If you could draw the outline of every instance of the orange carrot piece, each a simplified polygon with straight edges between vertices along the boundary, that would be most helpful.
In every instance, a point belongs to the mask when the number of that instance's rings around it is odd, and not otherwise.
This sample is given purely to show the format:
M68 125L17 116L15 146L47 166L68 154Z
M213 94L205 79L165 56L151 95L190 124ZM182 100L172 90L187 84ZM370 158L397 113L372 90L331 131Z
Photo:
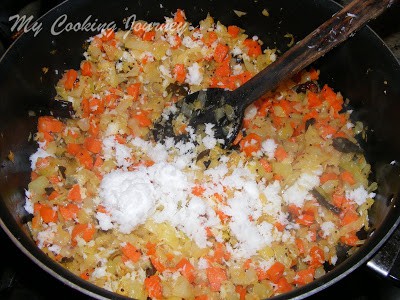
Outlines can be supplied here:
M80 164L84 166L87 169L91 170L93 167L93 158L91 154L88 150L84 149L81 149L81 150L76 156Z
M241 151L243 151L246 155L247 156L252 156L253 153L259 151L261 148L261 142L262 140L260 136L254 133L250 133L240 141L240 145Z
M295 241L295 243L298 249L300 255L304 254L305 252L305 248L303 240L299 238L296 238Z
M67 90L71 90L74 86L76 80L78 76L78 72L75 70L71 69L67 71L64 76L65 79L64 84L64 88Z
M344 226L354 222L358 220L359 216L359 215L356 211L352 210L348 210L344 215L342 220L341 221L341 225Z
M152 123L150 119L149 119L144 111L140 111L135 115L133 115L133 119L134 117L138 122L141 127L149 127Z
M101 152L102 148L102 142L99 140L91 137L87 137L84 142L84 144L85 148L89 150L91 152L96 154Z
M192 190L192 194L196 196L200 196L204 193L205 189L205 188L200 185L197 185L193 187Z
M67 149L66 147L67 153L68 153L72 155L74 155L78 154L81 149L81 145L80 144L70 143L68 144L67 145Z
M75 225L72 231L71 238L72 246L75 246L77 243L76 239L78 236L80 237L87 242L91 241L92 240L95 233L95 227L90 224L79 224L79 223Z
M162 297L162 289L161 280L159 276L158 275L154 275L145 279L144 282L145 288L148 293L149 297L152 298L157 299L161 299Z
M227 30L228 32L231 36L232 37L234 38L237 37L240 31L240 28L238 26L230 25L232 26L228 26Z
M285 293L291 291L293 288L293 286L289 283L285 277L281 277L278 282L277 285L277 287L275 291L277 293Z
M186 18L184 11L180 9L177 9L177 11L174 16L174 22L180 23L185 22Z
M350 185L354 185L355 184L355 180L352 173L348 171L343 171L340 175L340 176L342 180Z
M115 33L113 29L111 28L107 28L109 29L106 29L102 37L101 38L102 41L105 42L113 40L115 37Z
M173 72L175 80L179 82L179 83L183 83L185 80L186 76L186 72L184 64L176 64L174 67Z
M38 118L38 131L43 133L45 132L49 132L58 133L62 131L64 127L64 124L60 121L54 118L54 117L47 116L43 116Z
M153 41L155 38L155 30L150 30L152 31L148 31L143 34L142 39L145 41Z
M285 267L282 263L278 262L275 262L266 272L266 277L274 283L278 283L279 280L283 275L285 268Z
M242 43L248 48L248 52L247 54L252 57L256 57L262 53L261 46L258 42L252 39L247 39Z
M51 195L48 195L48 200L52 200L56 199L59 195L60 194L56 191L54 191L49 194Z
M307 214L302 214L296 219L296 223L301 225L308 226L312 225L313 224L315 219L314 216L315 215Z
M321 175L320 179L320 183L323 184L327 182L328 181L332 180L336 180L338 179L338 175L333 172L328 172L330 173L325 173Z
M69 189L68 195L68 199L73 201L80 202L82 200L80 188L79 184L74 184L70 190Z
M65 206L61 206L60 205L59 210L63 218L67 221L76 218L77 214L79 211L79 207L75 204L68 204Z
M122 252L127 258L136 263L141 258L141 254L139 250L134 246L128 242L125 246L122 247Z
M314 267L316 268L320 266L324 263L325 259L324 251L320 248L317 246L313 246L310 250L310 258L311 256L310 266Z
M307 94L308 103L308 107L312 108L320 106L322 104L322 100L320 99L319 95L310 91L308 91Z
M210 284L211 290L216 292L220 290L222 283L227 280L227 276L225 271L223 268L217 267L210 267L206 269L206 271L207 277Z
M208 296L206 295L198 295L200 296L196 296L195 299L196 300L209 300Z
M294 279L294 283L298 285L304 285L309 283L313 281L315 273L315 269L311 267L310 268L298 271Z
M133 84L132 84L127 87L127 91L128 95L132 96L134 101L137 101L139 97L140 91L141 83L135 83Z
M282 146L278 146L276 150L275 151L275 158L280 162L284 160L284 159L288 157L288 153L286 151Z
M239 294L240 300L245 300L247 292L247 290L244 286L240 285L237 285L235 289L235 291Z
M194 270L195 272L194 266L190 263L188 259L184 258L182 258L178 263L176 267L177 267L185 278L191 283L193 283L195 280L195 275Z
M43 205L40 209L40 215L44 223L56 223L57 221L58 220L56 211L51 207L46 205Z
M220 62L224 61L224 60L227 55L229 51L229 47L227 45L220 43L219 43L215 49L214 52L214 59L215 61L220 63Z
M345 236L342 236L340 239L341 242L345 244L353 247L356 246L359 241L359 239L356 234L352 233L350 233Z
M91 62L87 61L83 61L85 62L82 62L81 67L80 65L81 73L84 76L90 76L88 77L92 76L92 66Z
M268 159L263 158L262 157L259 161L262 166L267 173L268 173L272 172L272 168L271 164L266 160Z
M164 265L161 263L159 259L154 256L151 256L150 258L151 262L157 271L161 273L166 269Z

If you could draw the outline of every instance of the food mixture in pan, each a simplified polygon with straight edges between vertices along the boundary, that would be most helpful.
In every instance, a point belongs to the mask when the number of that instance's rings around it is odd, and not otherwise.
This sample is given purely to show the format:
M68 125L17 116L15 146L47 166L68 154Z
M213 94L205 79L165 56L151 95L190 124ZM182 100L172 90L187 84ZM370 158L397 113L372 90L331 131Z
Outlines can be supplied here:
M139 299L261 299L290 291L322 276L340 262L343 253L351 254L363 241L368 225L368 210L373 203L375 185L368 182L370 167L354 137L363 131L361 123L352 123L342 95L328 86L318 84L319 71L313 69L302 72L256 102L247 109L242 129L231 147L225 149L214 136L212 124L205 124L201 136L196 136L178 117L175 123L176 132L191 132L194 141L179 142L171 138L156 143L150 138L152 125L166 108L174 110L174 103L189 93L211 87L235 89L276 59L275 50L263 47L257 36L249 36L237 26L225 26L208 17L196 28L186 22L185 12L178 10L173 18L166 18L166 24L183 21L187 26L181 36L174 31L137 28L127 32L107 30L91 39L79 70L67 70L57 85L57 103L74 111L73 118L39 117L36 138L40 148L31 156L32 176L26 195L26 210L34 216L29 225L38 247L69 270L82 278L108 290Z

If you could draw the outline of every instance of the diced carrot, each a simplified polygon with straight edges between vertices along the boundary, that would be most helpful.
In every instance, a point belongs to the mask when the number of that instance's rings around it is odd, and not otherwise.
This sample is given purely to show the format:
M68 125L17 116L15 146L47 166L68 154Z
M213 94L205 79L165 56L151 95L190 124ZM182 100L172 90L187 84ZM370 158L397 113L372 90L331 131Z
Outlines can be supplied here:
M322 100L320 99L319 95L313 92L309 91L307 92L308 106L311 108L317 107L321 105L322 104Z
M82 200L80 188L79 184L74 184L70 190L69 189L68 195L68 199L73 201L80 202Z
M225 269L218 267L210 267L206 269L206 271L207 277L212 291L219 291L223 282L227 280L227 276L225 270Z
M103 165L104 161L101 157L100 155L97 155L94 161L94 162L93 166L96 167L101 167Z
M80 149L82 150L76 156L81 165L82 165L87 169L91 170L93 167L93 158L91 154L88 150L84 149Z
M36 215L35 214L31 221L31 225L33 229L35 229L39 228L41 222L41 218L39 214Z
M133 118L136 119L141 127L149 127L152 123L150 119L147 116L145 111L139 111L137 114L133 115Z
M147 250L147 255L150 256L155 255L156 253L156 245L155 243L147 242L146 246Z
M102 41L105 42L113 40L115 37L115 33L113 29L112 28L108 28L108 30L107 28L101 38Z
M354 185L355 184L355 180L352 173L348 171L343 171L340 175L340 176L342 180L350 185Z
M277 229L278 231L282 232L285 228L286 226L283 224L279 222L275 222L274 225Z
M297 272L295 277L294 278L294 283L298 285L304 285L312 282L314 278L315 273L315 269L311 267L310 267L307 269L301 270Z
M356 234L352 233L350 233L345 236L342 236L340 239L341 242L347 245L352 246L357 246L359 239Z
M65 206L60 206L59 209L60 212L62 217L67 221L76 218L77 214L79 211L79 207L75 204L68 204Z
M90 112L92 112L94 114L102 114L104 111L105 110L104 101L101 99L93 97L94 98L89 99L89 106Z
M153 275L149 277L148 277L144 280L144 284L145 288L148 293L149 297L153 299L161 299L162 297L162 286L160 277L157 275Z
M225 44L219 43L215 49L214 52L214 59L215 61L220 63L220 62L224 61L225 58L229 51L229 47Z
M315 81L319 79L319 71L316 70L312 68L312 69L309 70L309 75L311 80Z
M89 224L81 224L77 223L73 228L71 236L72 246L75 246L77 243L76 239L78 236L80 237L87 242L91 241L92 240L96 230L95 229L93 225Z
M296 238L295 241L295 243L298 249L300 255L305 253L305 248L303 240L299 238Z
M258 42L252 39L247 39L242 43L248 48L248 52L247 54L252 57L256 57L262 53L261 46Z
M267 173L268 173L272 172L272 168L271 164L266 160L268 159L263 158L262 157L259 161L261 165Z
M262 140L260 136L254 133L250 133L240 141L240 145L241 151L243 151L246 155L247 156L252 156L253 154L261 149L261 142Z
M280 162L284 160L284 159L288 157L288 153L286 151L282 146L278 146L276 150L275 151L275 158Z
M173 73L175 80L179 82L179 83L183 83L185 80L186 76L186 72L184 64L177 64L174 66Z
M145 41L153 41L155 37L155 30L150 30L152 31L148 31L143 34L142 39Z
M288 207L288 209L289 213L293 216L291 217L296 217L300 215L301 213L301 208L293 204L289 204Z
M310 258L311 256L310 266L317 268L323 264L325 260L324 251L320 248L317 246L313 246L310 250Z
M161 273L166 269L165 267L160 261L157 257L153 256L151 256L150 259L152 264L157 271Z
M303 225L305 226L309 226L313 224L315 219L314 216L315 215L307 214L302 214L295 220L297 224Z
M341 225L344 226L354 222L358 220L359 216L359 215L356 211L352 210L347 210L349 211L346 211L341 221Z
M215 246L213 259L219 263L222 263L224 258L226 261L230 256L228 252L227 252L225 247L223 243L216 243Z
M216 213L218 217L219 217L221 222L225 224L226 222L229 218L229 216L225 214L225 213L220 210L216 210Z
M141 252L134 246L128 242L121 248L123 254L130 260L136 263L141 257Z
M251 267L252 261L251 259L248 259L244 262L243 267L246 271L247 270Z
M282 263L278 262L275 262L266 272L266 277L274 283L278 283L279 280L283 275L285 268L285 267Z
M227 30L228 32L231 36L232 37L234 38L237 37L240 31L240 28L238 26L230 25L232 26L228 26Z
M293 288L293 286L289 283L285 277L281 277L278 282L277 285L277 287L275 291L277 293L285 293L291 291Z
M99 121L98 117L92 116L90 116L89 119L89 128L88 132L92 137L96 137L99 133L100 129L99 125Z
M281 101L280 99L277 103L273 105L274 107L278 106L282 108L286 116L289 116L293 111L292 107L292 103L290 101L283 99Z
M203 36L202 41L208 46L209 46L215 42L218 38L218 35L213 31L209 31L211 32L208 32Z
M236 137L234 141L233 140L233 145L235 145L240 144L238 143L242 140L243 136L242 131L239 131L239 132Z
M341 110L343 105L343 99L336 94L328 85L324 85L324 86L321 91L321 94L324 99L329 103L332 108L337 112Z
M86 61L82 62L82 63L80 67L81 69L81 74L85 76L90 76L88 77L92 76L92 66L91 62L87 61Z
M177 267L185 278L191 283L193 283L195 279L195 275L194 271L195 271L194 267L186 258L182 258L178 263L176 267Z
M333 172L328 172L330 173L325 173L321 175L320 179L320 183L323 184L327 182L328 181L332 180L336 180L338 179L338 175L337 174Z
M56 191L54 191L49 194L51 195L48 195L48 200L52 200L56 199L59 195L60 194Z
M84 144L85 148L89 150L91 152L96 154L101 152L102 148L102 142L99 140L91 137L87 137L84 142Z
M65 79L64 84L64 88L67 90L71 90L74 86L76 80L78 76L78 72L75 70L71 69L67 71L64 76Z
M141 83L135 83L128 86L127 87L127 91L128 95L132 96L133 100L133 101L137 101L139 97L140 91Z
M81 273L80 276L81 278L85 280L89 280L91 274L94 270L92 268L91 270L87 270Z
M231 75L231 71L229 63L229 57L228 57L220 63L215 70L215 76L219 78L223 77L227 77ZM233 89L232 87L231 89Z
M79 153L81 149L81 145L80 144L70 143L68 143L66 148L67 152L68 153L72 155L75 155Z
M62 131L64 127L64 124L60 121L52 117L48 116L43 116L38 118L38 131L44 133L42 132L47 132L58 133Z
M192 194L196 196L200 196L204 193L205 189L205 188L200 185L197 185L193 187L192 190Z
M235 291L239 294L240 300L245 300L247 292L247 290L244 286L240 285L237 285L235 289Z
M180 23L185 22L186 18L184 11L180 9L177 9L177 11L174 16L174 22Z
M41 169L45 168L50 165L50 158L48 157L39 157L36 162L36 169Z
M332 201L333 205L334 205L339 208L343 205L342 204L346 202L346 197L342 194L344 193L334 192L332 196Z
M52 207L45 205L43 205L40 209L40 215L44 223L56 223L58 219L57 217L57 213Z

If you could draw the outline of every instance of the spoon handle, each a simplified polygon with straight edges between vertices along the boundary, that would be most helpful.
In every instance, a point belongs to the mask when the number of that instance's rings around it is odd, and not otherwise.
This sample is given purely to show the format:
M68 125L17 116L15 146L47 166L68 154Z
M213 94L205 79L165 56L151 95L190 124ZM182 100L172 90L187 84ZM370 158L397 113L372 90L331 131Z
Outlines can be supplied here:
M243 109L267 92L272 90L277 87L278 83L293 76L336 46L345 40L370 20L377 17L397 0L354 0L307 36L302 40L286 52L273 63L257 74L251 80L232 92L232 99L237 102L235 103L239 108Z

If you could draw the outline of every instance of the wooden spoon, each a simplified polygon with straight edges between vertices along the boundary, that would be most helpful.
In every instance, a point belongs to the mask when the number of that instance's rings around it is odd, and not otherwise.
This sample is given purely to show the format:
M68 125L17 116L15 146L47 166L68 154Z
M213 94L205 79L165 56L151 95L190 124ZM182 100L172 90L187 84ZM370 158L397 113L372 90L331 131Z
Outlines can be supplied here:
M216 88L211 88L190 94L176 103L176 109L166 109L160 119L156 122L152 131L155 140L161 142L168 137L172 137L176 140L190 140L189 133L177 134L174 125L175 120L180 119L186 124L194 129L194 133L201 133L207 123L216 125L213 128L215 138L220 139L223 147L228 147L234 140L240 129L246 107L269 91L277 87L280 82L293 76L329 51L337 45L346 40L357 30L370 20L375 18L393 4L396 0L354 0L285 53L273 63L264 69L240 87L232 91Z

